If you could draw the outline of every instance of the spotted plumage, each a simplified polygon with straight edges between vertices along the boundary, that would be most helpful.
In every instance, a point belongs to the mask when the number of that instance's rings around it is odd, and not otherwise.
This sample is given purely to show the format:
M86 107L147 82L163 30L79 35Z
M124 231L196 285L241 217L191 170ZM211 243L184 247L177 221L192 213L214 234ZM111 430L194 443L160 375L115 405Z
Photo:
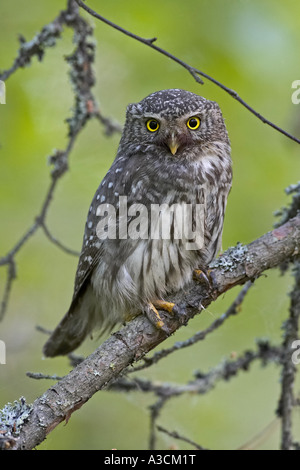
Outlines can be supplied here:
M95 328L102 330L111 328L116 324L139 313L170 292L179 290L191 280L194 268L204 269L215 257L220 249L225 209L232 178L230 145L224 121L218 104L187 91L176 89L155 92L138 103L128 105L126 120L118 151L115 160L98 188L89 209L82 248L76 275L73 298L69 310L44 347L44 355L51 356L68 353L80 345L84 338ZM200 249L186 250L186 240L174 237L174 214L169 239L151 237L151 209L163 203L168 207L174 204L178 206L204 204L205 208L202 219L204 230L203 244ZM135 221L135 216L128 209L125 217L122 211L122 198L126 198L127 209L140 204L140 213L147 213L148 226L139 232L140 238L122 237L122 229L128 230ZM112 228L116 233L115 238L101 238L103 231L99 236L99 225L103 222L104 229ZM116 216L102 215L105 208L113 207ZM162 209L162 217L166 216L166 210Z

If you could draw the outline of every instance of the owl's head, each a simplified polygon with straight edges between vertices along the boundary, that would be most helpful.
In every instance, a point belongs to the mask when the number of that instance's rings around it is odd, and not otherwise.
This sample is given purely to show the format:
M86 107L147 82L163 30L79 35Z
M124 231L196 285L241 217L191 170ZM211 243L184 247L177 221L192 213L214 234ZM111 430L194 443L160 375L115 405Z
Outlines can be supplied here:
M181 89L171 89L155 92L145 98L140 102L128 105L126 119L121 145L125 145L130 152L150 152L159 148L159 155L164 158L184 157L189 159L198 158L202 155L213 150L214 145L224 144L229 147L229 140L222 114L218 104L195 94Z

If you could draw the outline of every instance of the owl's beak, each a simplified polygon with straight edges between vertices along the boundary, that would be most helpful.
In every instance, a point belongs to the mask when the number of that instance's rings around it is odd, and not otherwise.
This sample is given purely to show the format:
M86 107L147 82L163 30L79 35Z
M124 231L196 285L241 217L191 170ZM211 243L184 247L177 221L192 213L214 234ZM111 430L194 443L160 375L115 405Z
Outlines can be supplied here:
M173 156L174 155L175 155L178 149L179 145L178 138L177 140L176 136L172 135L169 141L168 142L168 146Z

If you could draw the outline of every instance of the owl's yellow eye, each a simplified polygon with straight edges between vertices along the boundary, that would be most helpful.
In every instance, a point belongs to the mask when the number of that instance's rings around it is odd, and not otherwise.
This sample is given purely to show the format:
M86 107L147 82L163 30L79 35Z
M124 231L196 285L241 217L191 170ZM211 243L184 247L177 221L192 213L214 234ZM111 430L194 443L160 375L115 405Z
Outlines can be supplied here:
M146 124L147 129L151 132L155 132L159 129L160 125L158 121L155 119L149 119Z
M187 122L187 127L192 130L195 130L199 128L200 124L200 119L198 117L194 116L190 118L189 119Z

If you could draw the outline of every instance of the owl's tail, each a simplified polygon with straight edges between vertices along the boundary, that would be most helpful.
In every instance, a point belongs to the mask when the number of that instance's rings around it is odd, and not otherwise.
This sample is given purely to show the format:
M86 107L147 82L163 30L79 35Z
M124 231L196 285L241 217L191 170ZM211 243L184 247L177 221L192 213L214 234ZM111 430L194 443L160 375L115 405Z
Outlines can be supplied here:
M48 357L53 357L67 354L79 347L86 337L94 328L96 321L96 306L93 300L95 296L89 295L89 286L82 297L72 304L69 310L55 329L44 346L43 351L44 355Z
M81 345L88 333L88 331L84 328L80 328L79 335L74 326L74 321L76 325L76 314L68 312L53 332L48 340L44 346L43 351L44 355L48 357L54 357L60 355L65 355L71 352Z

